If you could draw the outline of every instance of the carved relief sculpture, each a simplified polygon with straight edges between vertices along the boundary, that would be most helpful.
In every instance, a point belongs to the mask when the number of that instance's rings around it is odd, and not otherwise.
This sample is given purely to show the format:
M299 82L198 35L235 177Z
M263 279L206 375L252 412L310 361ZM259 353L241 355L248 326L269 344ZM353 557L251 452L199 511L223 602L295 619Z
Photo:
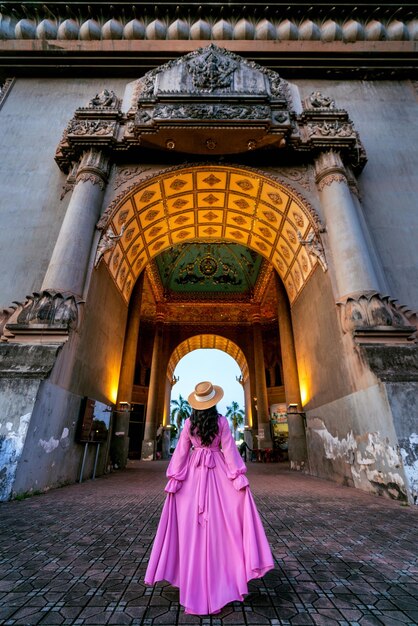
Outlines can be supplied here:
M297 231L298 240L302 246L306 247L307 252L312 256L316 257L322 268L325 273L328 268L327 262L325 257L325 253L322 245L320 241L317 237L315 232L311 230L311 232L306 240L303 239L300 231Z
M107 252L114 249L117 243L122 237L126 228L126 224L123 224L119 235L115 234L110 226L108 228L105 233L103 233L99 241L97 249L94 263L94 267L97 267L101 259L104 255Z

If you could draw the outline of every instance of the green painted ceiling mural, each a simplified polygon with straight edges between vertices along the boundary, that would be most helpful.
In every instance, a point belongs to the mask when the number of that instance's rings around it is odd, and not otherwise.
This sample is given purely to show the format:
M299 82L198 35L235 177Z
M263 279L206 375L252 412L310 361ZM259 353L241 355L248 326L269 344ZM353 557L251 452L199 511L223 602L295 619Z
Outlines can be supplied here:
M173 247L156 257L155 262L163 287L166 293L188 294L193 293L202 294L251 294L255 285L262 265L263 259L259 254L238 244L221 243L185 243Z

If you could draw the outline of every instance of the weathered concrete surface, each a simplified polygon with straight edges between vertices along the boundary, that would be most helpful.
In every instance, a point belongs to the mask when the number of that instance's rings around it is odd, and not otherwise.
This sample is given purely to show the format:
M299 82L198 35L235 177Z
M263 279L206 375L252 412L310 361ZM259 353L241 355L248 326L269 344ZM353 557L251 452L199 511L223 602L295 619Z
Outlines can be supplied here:
M41 382L49 373L55 361L59 347L55 345L25 345L0 343L0 500L8 499L11 495L17 470L19 465L33 411Z
M367 491L399 500L406 500L412 497L409 491L392 416L384 384L379 384L346 396L326 405L307 412L307 433L310 471L315 475L331 479Z
M108 77L65 80L42 78L21 78L16 80L0 113L0 200L1 216L0 249L0 265L3 269L0 278L0 306L8 306L15 300L20 301L28 294L40 289L71 194L69 192L61 202L60 197L66 176L60 172L54 160L55 151L64 130L77 107L85 106L91 98L106 87L122 96L126 80Z
M249 479L277 565L261 580L251 582L245 602L233 602L212 618L185 615L179 604L178 590L162 582L151 588L145 586L143 580L164 497L165 462L137 463L125 471L79 485L70 486L19 502L0 504L0 624L7 626L61 624L67 626L81 626L102 624L144 626L196 624L202 626L279 626L283 625L388 626L418 624L417 507L403 507L399 503L290 471L277 464L249 464Z

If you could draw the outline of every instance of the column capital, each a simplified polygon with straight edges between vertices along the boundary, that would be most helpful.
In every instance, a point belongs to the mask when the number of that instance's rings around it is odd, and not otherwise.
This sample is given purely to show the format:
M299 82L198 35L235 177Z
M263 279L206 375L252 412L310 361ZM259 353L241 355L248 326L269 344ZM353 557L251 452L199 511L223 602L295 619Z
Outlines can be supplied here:
M260 324L261 322L261 313L259 305L254 307L252 307L250 314L251 323L254 324Z
M162 304L157 304L156 312L155 317L156 324L163 324L165 320L166 316L166 313Z
M341 157L339 153L332 150L321 152L315 160L314 165L315 165L316 181L319 191L322 191L325 185L329 185L333 182L343 183L347 183L347 173Z
M90 148L83 153L78 166L76 177L76 184L80 181L84 182L89 181L94 185L98 184L102 190L104 190L108 177L110 164L108 156L101 151L94 148Z

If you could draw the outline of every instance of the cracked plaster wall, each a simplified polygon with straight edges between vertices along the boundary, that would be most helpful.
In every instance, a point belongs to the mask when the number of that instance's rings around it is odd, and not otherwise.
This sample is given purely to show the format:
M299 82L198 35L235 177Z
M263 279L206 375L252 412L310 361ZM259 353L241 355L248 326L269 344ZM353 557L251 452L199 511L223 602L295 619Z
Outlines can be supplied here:
M393 422L392 412L387 399L385 384L381 383L354 393L307 412L307 436L310 471L315 475L335 480L343 484L356 487L366 491L396 499L413 501L403 463L402 454Z
M76 443L75 436L81 400L80 397L52 384L48 381L44 381L41 386L28 428L24 446L21 452L21 457L16 472L12 490L16 494L46 489L77 481L79 475L84 448L84 444ZM84 477L88 478L92 475L96 445L92 445L88 448ZM106 452L106 446L102 444L99 459L97 474L102 474L105 468Z

